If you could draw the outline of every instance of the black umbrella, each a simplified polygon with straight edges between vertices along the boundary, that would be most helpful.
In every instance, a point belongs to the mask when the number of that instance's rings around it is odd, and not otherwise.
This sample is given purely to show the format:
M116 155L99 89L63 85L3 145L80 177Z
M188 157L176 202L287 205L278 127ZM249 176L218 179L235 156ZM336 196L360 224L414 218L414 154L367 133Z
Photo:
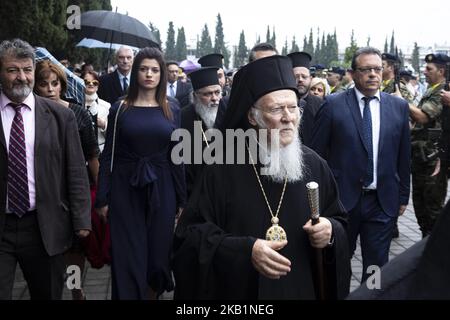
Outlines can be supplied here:
M147 47L159 47L156 39L148 27L147 27L141 22L133 17L115 12L102 10L95 10L91 11L88 11L81 14L81 30L76 31L78 39L87 38L98 40L110 44L114 43L132 46L140 48Z

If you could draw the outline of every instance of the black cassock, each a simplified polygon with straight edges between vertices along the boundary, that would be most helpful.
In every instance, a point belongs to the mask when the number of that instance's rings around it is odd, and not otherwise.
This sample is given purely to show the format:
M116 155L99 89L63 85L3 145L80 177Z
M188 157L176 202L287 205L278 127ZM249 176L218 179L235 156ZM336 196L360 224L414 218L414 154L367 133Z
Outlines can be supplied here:
M194 104L191 104L181 110L181 128L188 130L191 136L191 160L189 164L185 164L184 169L185 167L186 181L187 193L188 199L191 194L194 185L201 174L204 164L194 164L194 130L195 126L199 126L199 123L195 121L201 121L201 126L204 133L208 128L200 117L196 112ZM224 114L226 106L223 104L219 104L218 110L215 123L213 128L217 128L218 125ZM201 141L196 141L201 147L202 152L207 146L205 140L203 136L200 136ZM200 131L200 126L196 129Z
M330 219L333 227L334 244L324 250L325 266L329 299L343 298L348 294L350 279L350 260L348 254L348 243L345 230L347 215L338 199L336 183L325 161L310 149L304 147L305 174L301 181L294 183L288 183L279 214L279 224L287 233L288 245L279 252L291 261L291 272L277 280L271 280L259 274L253 266L251 260L252 247L257 238L265 238L266 231L271 225L271 217L251 164L239 165L210 165L205 168L201 182L197 185L176 229L174 248L173 267L176 285L175 299L316 299L315 278L315 256L307 235L302 227L309 219L311 214L307 198L306 183L313 181L319 182L321 215ZM261 176L262 183L272 209L275 213L282 192L283 184L271 182L265 176Z

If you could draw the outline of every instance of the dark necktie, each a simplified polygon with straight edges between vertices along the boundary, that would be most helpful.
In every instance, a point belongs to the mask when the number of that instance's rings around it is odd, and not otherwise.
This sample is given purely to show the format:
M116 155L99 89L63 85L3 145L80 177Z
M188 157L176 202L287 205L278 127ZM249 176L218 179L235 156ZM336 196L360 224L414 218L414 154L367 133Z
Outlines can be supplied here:
M368 152L368 161L367 168L364 180L364 187L369 186L373 181L373 175L374 171L373 162L373 154L372 131L372 123L370 107L370 101L376 97L363 97L364 102L363 121L363 132L364 142L367 148Z
M170 95L171 97L175 97L175 94L173 82L172 85L171 83L169 87L170 89Z
M21 112L22 104L17 105L10 103L9 105L14 108L16 113L11 126L9 145L8 164L8 208L14 213L21 217L29 210L30 205L28 184L27 167L26 151L24 127L23 118Z
M123 92L126 93L128 88L128 81L127 77L124 77L123 80Z

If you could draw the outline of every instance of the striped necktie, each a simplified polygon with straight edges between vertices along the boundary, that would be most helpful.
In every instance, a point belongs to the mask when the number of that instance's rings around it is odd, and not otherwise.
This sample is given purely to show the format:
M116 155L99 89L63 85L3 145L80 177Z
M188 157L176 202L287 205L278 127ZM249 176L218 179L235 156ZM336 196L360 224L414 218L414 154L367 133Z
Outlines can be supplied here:
M15 109L15 116L12 123L10 134L8 161L8 206L9 210L21 217L29 210L30 204L28 184L27 166L26 151L25 136L23 118L21 112L21 108L25 105L21 104L14 104L10 103L9 105Z

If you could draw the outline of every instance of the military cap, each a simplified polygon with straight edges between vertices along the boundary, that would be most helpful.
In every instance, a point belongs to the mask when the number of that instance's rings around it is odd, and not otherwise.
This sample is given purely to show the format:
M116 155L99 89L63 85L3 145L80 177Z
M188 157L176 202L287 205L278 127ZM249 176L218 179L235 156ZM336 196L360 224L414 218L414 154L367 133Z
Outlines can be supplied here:
M382 60L390 61L395 62L399 62L399 60L398 56L388 53L383 53L382 56Z
M209 86L214 85L218 85L219 83L217 73L218 68L216 67L205 67L192 72L189 75L194 90L196 90Z
M310 66L310 62L312 58L311 55L305 52L293 52L287 55L291 60L294 68L298 67L302 67L309 68Z
M314 65L311 67L316 68L314 69L318 71L323 70L327 68L323 65L321 64L318 64Z
M342 76L344 76L346 72L346 70L344 68L340 67L333 67L329 69L328 72L332 73L336 73Z
M403 76L412 77L412 71L406 69L402 69L401 71L400 69L399 76Z
M446 65L445 64L450 62L450 58L447 55L443 54L434 54L430 53L432 54L427 54L425 57L425 62L429 63L442 64Z
M214 54L209 54L201 57L198 61L199 65L200 63L202 67L214 67L223 68L223 60L224 56L222 54L218 53L212 53Z

